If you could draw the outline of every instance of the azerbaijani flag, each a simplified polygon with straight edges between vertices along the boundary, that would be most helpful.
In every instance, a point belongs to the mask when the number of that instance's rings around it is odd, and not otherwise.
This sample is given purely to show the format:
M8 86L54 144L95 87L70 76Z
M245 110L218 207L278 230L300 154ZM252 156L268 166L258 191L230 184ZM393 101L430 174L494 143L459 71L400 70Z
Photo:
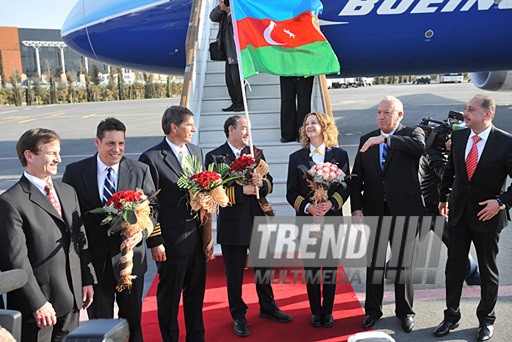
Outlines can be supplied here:
M330 45L315 24L315 15L322 11L323 5L319 0L231 0L235 37L239 45L244 80L261 72L283 76L307 76L336 73L340 72L340 65Z

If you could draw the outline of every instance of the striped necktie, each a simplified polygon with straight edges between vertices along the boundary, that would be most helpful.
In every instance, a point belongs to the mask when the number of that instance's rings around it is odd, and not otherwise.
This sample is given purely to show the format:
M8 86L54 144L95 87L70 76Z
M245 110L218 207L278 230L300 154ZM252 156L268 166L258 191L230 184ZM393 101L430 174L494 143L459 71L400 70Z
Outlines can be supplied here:
M107 169L107 175L105 179L103 190L102 203L105 204L112 196L115 192L115 188L112 173L113 168L109 167Z
M387 155L389 149L389 145L387 143L383 144L383 146L381 160L381 168L383 171L385 163Z
M478 152L477 143L481 140L483 139L478 136L479 135L475 135L471 138L473 139L473 144L469 153L466 159L466 164L467 170L468 180L471 180L476 168L478 160Z

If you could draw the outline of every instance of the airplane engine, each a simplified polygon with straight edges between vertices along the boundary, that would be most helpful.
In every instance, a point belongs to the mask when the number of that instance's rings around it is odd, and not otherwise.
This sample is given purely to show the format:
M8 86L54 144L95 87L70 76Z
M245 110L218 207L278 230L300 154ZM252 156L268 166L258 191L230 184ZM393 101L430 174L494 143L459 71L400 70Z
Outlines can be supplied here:
M470 77L475 86L481 89L492 91L512 91L512 71L493 71L491 72L482 72L470 73Z

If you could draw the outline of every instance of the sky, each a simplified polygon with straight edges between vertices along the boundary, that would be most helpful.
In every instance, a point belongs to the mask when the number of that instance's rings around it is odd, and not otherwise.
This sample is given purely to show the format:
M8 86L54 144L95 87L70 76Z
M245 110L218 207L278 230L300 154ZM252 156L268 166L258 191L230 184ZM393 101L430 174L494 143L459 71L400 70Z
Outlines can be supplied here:
M23 28L34 28L61 29L65 19L73 7L77 2L77 0L0 0L0 26L7 26Z

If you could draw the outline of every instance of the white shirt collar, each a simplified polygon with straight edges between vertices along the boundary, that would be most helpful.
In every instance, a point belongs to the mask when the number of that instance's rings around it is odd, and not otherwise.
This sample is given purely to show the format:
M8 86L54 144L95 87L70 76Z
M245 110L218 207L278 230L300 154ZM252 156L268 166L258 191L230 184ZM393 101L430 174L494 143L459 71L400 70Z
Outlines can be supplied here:
M483 141L486 141L488 139L490 132L492 128L492 124L479 134L478 135ZM471 140L473 136L477 135L476 133L471 130L471 132L469 136L468 140Z
M315 149L317 149L323 152L325 157L326 146L325 148L325 143L322 143L321 145L315 148L311 143L310 146L310 150L311 154Z
M46 181L35 176L28 174L28 173L25 169L24 174L24 176L35 186L46 196L46 194L44 190L45 187L47 182L51 184L52 186L52 192L55 191L53 185L53 183L51 177L49 177L48 181Z
M188 150L185 143L181 148L173 143L166 137L166 141L171 148L178 160L179 161L180 161L179 152L182 151L183 155L184 156L189 155Z
M238 157L242 156L241 155L242 150L246 147L245 146L241 149L238 149L232 145L229 141L228 139L227 142L229 146L233 152L233 155L234 153L235 157L237 157L237 153L238 153Z
M394 130L389 133L389 135L393 135L397 129L399 127L397 126ZM381 136L382 135L387 133L384 133L381 129L380 132Z
M97 157L97 171L99 174L106 173L109 166L108 166L102 162L98 154ZM118 163L111 166L110 166L113 170L114 174L118 174L119 168L119 163Z

